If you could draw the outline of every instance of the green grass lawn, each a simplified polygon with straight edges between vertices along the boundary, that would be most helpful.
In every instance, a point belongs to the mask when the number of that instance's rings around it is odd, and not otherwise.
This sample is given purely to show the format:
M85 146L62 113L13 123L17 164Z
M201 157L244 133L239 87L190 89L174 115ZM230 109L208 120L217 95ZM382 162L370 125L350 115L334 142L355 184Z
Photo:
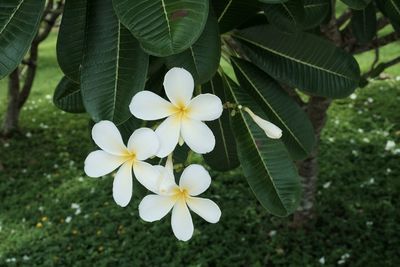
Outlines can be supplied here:
M400 164L400 113L398 107L400 99L400 81L396 81L396 74L400 76L400 70L396 67L388 70L394 79L372 82L367 88L357 90L350 99L336 101L331 110L328 125L323 134L320 157L321 172L318 184L317 211L318 217L311 222L312 230L294 230L287 226L292 218L279 218L268 215L253 196L244 178L237 172L213 175L214 182L206 195L215 200L222 209L221 222L213 226L194 216L195 234L189 243L178 242L172 233L168 216L160 222L149 224L139 219L137 207L141 197L136 194L130 205L123 209L114 204L112 197L112 177L96 179L86 177L83 171L83 160L92 148L89 133L87 116L67 114L56 109L51 102L52 93L61 75L55 57L55 36L53 35L41 47L40 67L31 97L21 115L21 123L24 134L12 140L0 140L0 158L4 168L0 173L0 266L248 266L400 266L398 250L400 246L400 197ZM0 81L0 103L4 104L6 81ZM383 57L400 52L397 45L386 49ZM369 54L358 58L364 69L370 64ZM390 140L397 144L393 150L385 150L386 143ZM1 115L5 106L0 106Z

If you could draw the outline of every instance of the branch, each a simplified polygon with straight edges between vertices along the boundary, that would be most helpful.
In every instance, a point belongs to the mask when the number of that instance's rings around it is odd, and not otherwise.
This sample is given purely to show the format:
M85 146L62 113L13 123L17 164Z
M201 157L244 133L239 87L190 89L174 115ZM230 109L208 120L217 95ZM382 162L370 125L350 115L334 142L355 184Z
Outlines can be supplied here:
M355 45L350 51L354 54L358 54L364 52L369 51L378 47L381 47L393 42L394 42L400 39L399 35L395 32L390 33L380 38L376 39L365 45Z
M42 29L38 31L37 35L33 41L33 43L40 43L46 39L50 33L56 22L58 18L62 13L64 2L61 0L59 1L58 1L55 8L53 8L53 1L49 1L47 6L46 9L45 13L42 18L42 22L46 22L45 23ZM51 4L52 2L51 7L50 6L50 2Z
M29 96L33 83L36 73L37 68L38 50L38 43L32 43L31 45L29 57L27 68L27 71L23 86L21 91L20 92L18 102L18 107L20 110L25 103Z
M381 30L382 29L388 25L389 23L389 22L388 18L384 17L381 17L377 22L377 31Z
M348 10L344 12L337 20L337 27L340 28L351 18L352 14L350 10Z
M36 75L37 68L38 52L38 48L39 44L47 38L61 13L60 10L62 10L64 4L64 0L59 0L55 5L53 1L48 1L45 12L46 14L42 18L42 22L46 22L42 30L37 32L36 36L32 42L31 45L28 59L23 61L23 63L27 68L26 76L24 80L24 83L20 92L18 102L18 108L22 108L28 98L33 85L34 80Z
M400 63L400 56L397 57L389 61L378 64L377 66L371 69L371 70L364 74L362 76L363 79L372 78L378 77L384 70L399 63Z

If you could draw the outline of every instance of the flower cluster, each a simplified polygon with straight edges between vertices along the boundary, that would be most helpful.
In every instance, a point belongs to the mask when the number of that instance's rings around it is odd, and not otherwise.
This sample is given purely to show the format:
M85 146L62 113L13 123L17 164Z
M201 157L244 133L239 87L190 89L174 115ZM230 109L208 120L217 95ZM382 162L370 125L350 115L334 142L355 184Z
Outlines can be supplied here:
M147 121L166 119L154 130L147 128L140 128L134 131L125 146L118 128L111 121L101 121L95 124L92 130L92 138L100 149L90 153L85 161L85 173L91 177L101 177L118 169L113 182L113 197L116 203L122 207L128 206L132 195L133 179L132 174L146 188L153 193L145 197L139 205L139 214L142 219L148 222L156 221L161 219L172 210L171 223L173 232L179 240L187 241L192 237L194 229L191 215L189 209L210 223L217 223L222 215L219 207L211 200L199 197L211 184L211 177L205 168L197 164L193 164L184 169L177 185L173 171L172 153L177 145L186 143L191 150L200 154L210 153L215 148L215 137L211 130L204 122L219 119L224 109L221 101L217 96L210 94L200 94L193 98L194 84L192 75L187 71L181 68L172 68L165 76L163 84L168 101L151 91L141 91L134 96L129 107L132 114L137 118ZM281 133L279 128L255 115L249 109L245 108L254 120L266 133L270 138L280 138ZM154 166L144 161L155 156L162 158L168 157L166 166Z

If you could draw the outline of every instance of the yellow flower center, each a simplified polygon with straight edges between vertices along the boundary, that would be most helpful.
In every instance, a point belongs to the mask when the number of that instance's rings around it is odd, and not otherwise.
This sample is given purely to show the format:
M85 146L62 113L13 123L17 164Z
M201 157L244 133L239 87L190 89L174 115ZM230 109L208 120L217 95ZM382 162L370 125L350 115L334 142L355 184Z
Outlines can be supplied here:
M128 151L127 150L125 157L127 162L128 161L132 161L133 164L137 159L136 154L136 153Z
M178 103L173 107L173 113L175 113L175 114L180 116L177 116L181 119L185 117L186 117L187 114L189 110L188 109L186 105L182 102Z
M187 190L188 189L176 188L174 194L174 196L176 199L180 199L186 201L186 200L189 196L189 194Z

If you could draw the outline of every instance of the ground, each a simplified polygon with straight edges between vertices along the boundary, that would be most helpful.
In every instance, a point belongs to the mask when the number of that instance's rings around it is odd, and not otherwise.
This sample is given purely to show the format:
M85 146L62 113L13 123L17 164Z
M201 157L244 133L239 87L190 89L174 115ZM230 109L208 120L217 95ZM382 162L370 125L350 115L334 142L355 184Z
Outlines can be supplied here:
M216 201L222 209L221 222L212 226L194 215L195 233L191 241L186 243L177 241L171 231L169 216L160 222L149 224L139 219L137 208L140 197L137 193L128 208L120 208L112 200L112 177L96 179L86 177L83 171L83 160L93 148L89 135L88 118L84 115L71 115L57 110L52 104L52 93L61 76L55 57L55 36L53 35L41 47L40 68L32 95L22 113L21 122L23 134L11 140L0 140L0 217L0 266L248 266L399 266L400 228L399 198L400 188L400 114L398 107L400 93L399 68L392 68L388 72L393 79L373 82L366 88L357 90L349 99L336 101L329 113L329 123L323 134L320 157L321 171L318 183L317 216L309 230L294 230L287 226L292 218L279 218L268 215L251 193L245 180L240 174L240 170L225 174L213 173L213 183L206 195ZM399 46L387 47L383 57L400 52ZM363 69L367 69L371 55L358 57ZM0 103L4 103L6 84L4 80L0 84ZM0 115L4 113L4 106L0 106ZM393 148L390 141L396 142Z

